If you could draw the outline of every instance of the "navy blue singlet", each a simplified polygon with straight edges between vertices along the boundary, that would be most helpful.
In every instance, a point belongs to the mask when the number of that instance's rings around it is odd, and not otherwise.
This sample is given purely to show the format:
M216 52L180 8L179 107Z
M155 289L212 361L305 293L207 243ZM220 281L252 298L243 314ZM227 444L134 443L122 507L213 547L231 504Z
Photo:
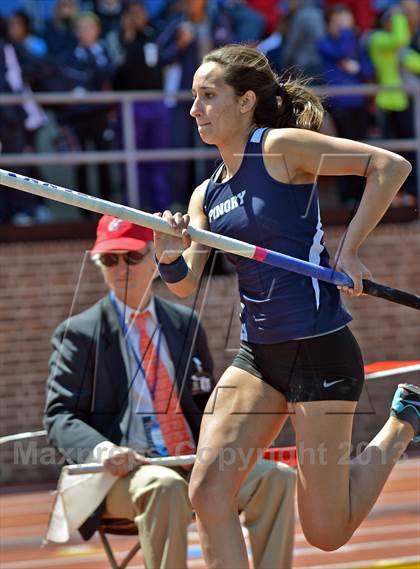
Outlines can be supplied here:
M210 179L205 194L203 207L209 221L211 231L270 249L323 266L329 266L329 256L323 241L323 232L319 211L318 195L312 184L287 184L274 180L267 171L263 160L262 141L265 129L259 128L252 135L246 147L241 165L237 173L228 182L217 182L224 164L219 166ZM269 344L325 334L341 328L352 319L342 303L337 286L229 253L228 258L234 265L238 275L241 304L241 339L252 343Z

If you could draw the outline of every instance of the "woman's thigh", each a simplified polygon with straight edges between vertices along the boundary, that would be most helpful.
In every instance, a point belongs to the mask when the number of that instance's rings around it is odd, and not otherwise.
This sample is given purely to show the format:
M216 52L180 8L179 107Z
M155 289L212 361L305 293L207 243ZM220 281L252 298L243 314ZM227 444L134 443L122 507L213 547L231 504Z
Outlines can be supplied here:
M353 401L315 401L289 405L295 430L298 465L298 503L303 529L310 530L316 527L326 529L326 527L337 529L350 519L350 445L354 413L357 403Z
M193 486L205 479L218 480L220 472L224 491L230 496L235 494L258 457L277 435L289 415L284 395L260 379L241 369L231 366L225 372L214 390L205 410L201 427L197 461L194 467L192 478Z

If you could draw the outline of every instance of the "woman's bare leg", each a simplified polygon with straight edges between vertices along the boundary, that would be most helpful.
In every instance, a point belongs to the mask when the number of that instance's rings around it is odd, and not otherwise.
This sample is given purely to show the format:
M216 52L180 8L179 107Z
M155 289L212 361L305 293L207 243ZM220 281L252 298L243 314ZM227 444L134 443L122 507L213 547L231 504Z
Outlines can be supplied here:
M206 566L210 569L242 569L248 567L247 554L238 515L237 496L240 487L259 454L268 446L278 433L288 417L287 405L284 396L267 384L239 368L229 367L222 376L207 405L201 427L199 447L197 451L198 457L193 470L190 485L190 497L197 516L197 520Z
M290 410L294 412L293 421L295 427L299 469L298 482L298 505L303 530L309 542L322 549L334 550L346 543L374 505L393 467L404 451L413 435L413 429L408 423L392 417L364 450L350 461L350 446L353 417L356 403L348 401L318 401L291 405Z

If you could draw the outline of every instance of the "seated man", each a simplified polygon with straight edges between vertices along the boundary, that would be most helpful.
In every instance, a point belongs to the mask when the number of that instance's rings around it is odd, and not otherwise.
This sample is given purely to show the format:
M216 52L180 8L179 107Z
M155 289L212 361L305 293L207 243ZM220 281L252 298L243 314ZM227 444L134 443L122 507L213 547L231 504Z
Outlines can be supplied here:
M212 377L213 364L204 332L191 308L168 302L151 294L151 284L156 273L153 257L152 231L105 215L98 224L97 238L90 255L102 272L109 294L87 310L63 322L54 333L45 415L45 424L50 442L63 453L69 462L99 461L118 479L101 505L78 530L88 540L99 525L101 516L131 519L136 524L147 569L181 569L187 567L187 528L193 516L187 492L188 470L148 464L148 457L194 453L204 405L214 384ZM243 511L249 532L255 567L290 568L293 545L295 473L290 467L261 459L257 463L241 489L238 498L238 507Z

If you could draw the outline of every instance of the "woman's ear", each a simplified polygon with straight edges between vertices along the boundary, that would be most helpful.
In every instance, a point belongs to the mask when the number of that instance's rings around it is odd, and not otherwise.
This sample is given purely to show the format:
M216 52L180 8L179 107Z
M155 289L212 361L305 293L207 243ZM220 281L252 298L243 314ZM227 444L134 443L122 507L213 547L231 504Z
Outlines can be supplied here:
M256 96L255 92L251 90L247 90L240 98L240 112L244 114L250 111L255 107L257 99Z

